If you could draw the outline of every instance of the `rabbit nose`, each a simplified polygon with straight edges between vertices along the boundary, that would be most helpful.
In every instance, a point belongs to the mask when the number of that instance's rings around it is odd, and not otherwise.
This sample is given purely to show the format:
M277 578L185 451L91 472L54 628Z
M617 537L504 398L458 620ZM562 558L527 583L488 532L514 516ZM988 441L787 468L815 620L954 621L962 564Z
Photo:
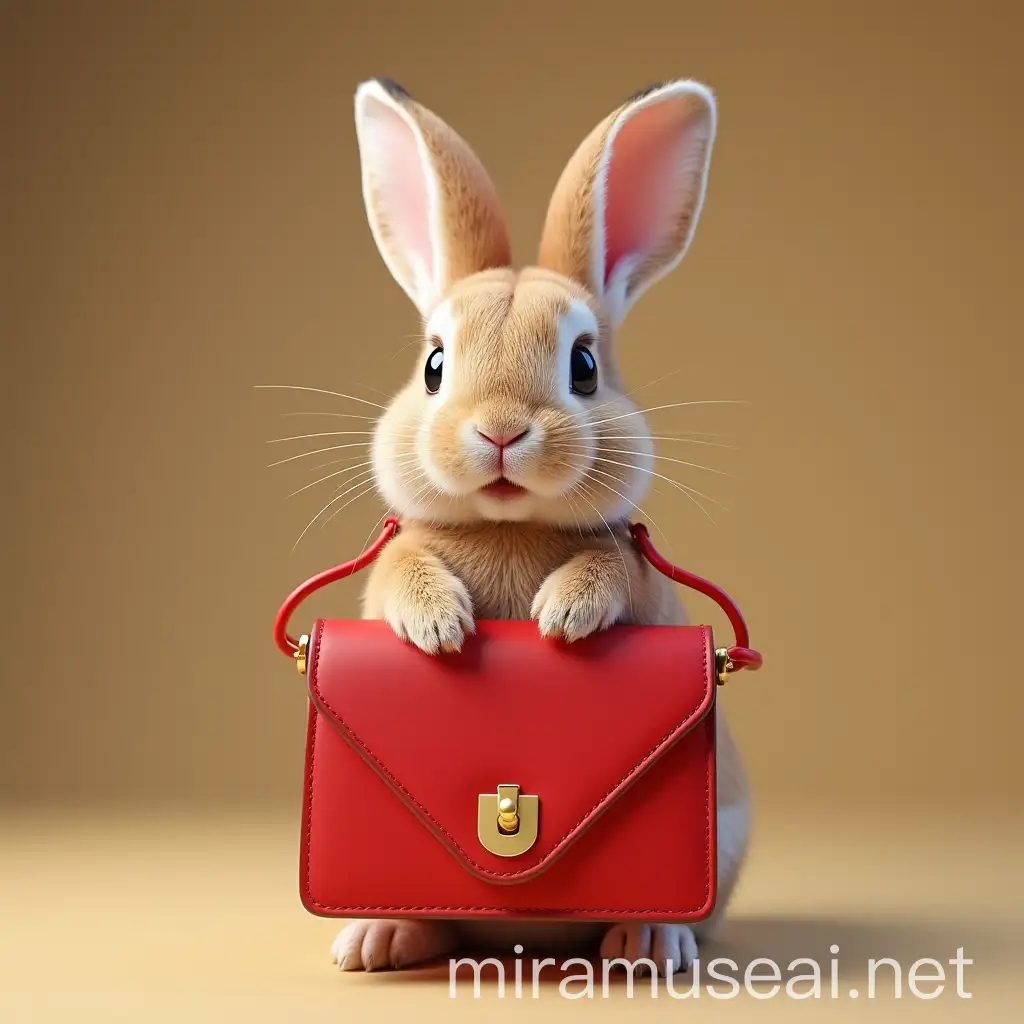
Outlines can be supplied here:
M525 437L529 432L529 427L517 433L506 433L502 434L492 433L488 433L477 427L477 433L486 440L500 449L510 446Z

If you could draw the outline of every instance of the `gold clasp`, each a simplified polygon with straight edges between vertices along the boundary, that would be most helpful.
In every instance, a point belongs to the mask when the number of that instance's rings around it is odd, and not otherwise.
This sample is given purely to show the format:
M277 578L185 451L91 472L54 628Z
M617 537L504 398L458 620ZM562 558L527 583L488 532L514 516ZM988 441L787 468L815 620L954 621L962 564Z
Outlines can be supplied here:
M715 649L715 655L716 673L718 685L724 685L730 673L734 670L734 666L730 658L728 649L724 648Z
M516 833L519 827L518 800L512 797L499 798L498 807L498 825L500 832L507 835Z
M539 820L539 796L521 794L517 784L499 784L496 793L479 794L478 799L478 838L485 849L498 856L509 857L520 855L532 847L537 840Z
M304 634L299 637L297 649L293 655L295 659L298 672L300 676L305 676L307 664L307 655L310 639L309 635Z

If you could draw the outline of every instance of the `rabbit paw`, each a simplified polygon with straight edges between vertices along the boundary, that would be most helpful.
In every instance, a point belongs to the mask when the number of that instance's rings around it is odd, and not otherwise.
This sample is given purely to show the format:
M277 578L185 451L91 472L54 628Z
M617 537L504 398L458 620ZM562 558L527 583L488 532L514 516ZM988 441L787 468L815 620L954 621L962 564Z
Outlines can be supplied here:
M543 583L533 603L530 615L539 622L540 632L545 636L562 638L571 642L613 625L622 617L627 607L628 595L625 576L619 561L611 562L599 553L579 555L551 574Z
M464 584L439 563L417 558L402 564L391 585L390 592L384 604L384 617L399 638L413 644L428 654L459 651L466 636L475 631L471 597Z
M398 969L433 959L455 948L456 936L451 926L443 922L408 920L381 920L353 920L338 934L332 945L332 959L342 971Z
M631 964L646 960L654 964L656 973L664 976L689 969L698 955L697 941L692 930L685 925L669 924L646 924L635 922L628 922L611 927L602 940L600 954L604 961L623 960ZM647 971L651 970L650 965L644 965Z

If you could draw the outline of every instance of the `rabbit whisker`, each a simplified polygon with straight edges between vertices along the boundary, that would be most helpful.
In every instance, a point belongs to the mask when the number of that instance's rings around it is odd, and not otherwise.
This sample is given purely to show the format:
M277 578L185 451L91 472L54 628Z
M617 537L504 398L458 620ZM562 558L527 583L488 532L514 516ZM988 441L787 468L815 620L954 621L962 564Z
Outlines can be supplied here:
M372 472L372 461L366 461L353 466L349 466L328 474L310 483L308 483L287 495L285 501L303 492L329 480L343 474L349 473L364 467L371 467L369 472ZM354 480L356 476L349 479Z
M376 432L368 430L360 431L342 431L324 432L301 435L296 435L278 438L270 439L264 443L268 444L281 443L299 440L331 436L375 436Z
M374 533L383 522L388 515L395 510L389 505L380 517L375 522L368 533L362 545L360 550L364 550L368 547L370 540Z
M358 442L352 442L323 448L312 451L300 453L268 464L268 468L272 468L298 459L325 453L349 448L368 447L372 446L372 441L362 441Z
M441 492L434 488L432 482L425 472L421 471L418 475L414 476L408 482L413 483L419 480L425 480L406 502L403 510L399 510L400 514L408 514L415 504L422 496L433 488L435 493L431 498L426 507L424 514L432 508Z
M358 476L362 476L373 472L373 460L367 460L360 463L346 466L341 469L321 477L317 480L307 484L286 496L286 500L332 478L361 469L365 467L371 467L362 473L352 477L342 483L339 487L354 481ZM398 465L406 464L414 459L416 455L407 455L404 460L396 460Z
M312 473L324 468L345 463L350 463L354 460L362 458L367 452L359 452L358 454L354 454L341 458L329 460L325 462L321 462L308 468L308 472ZM398 451L397 456L402 458L417 454L413 451Z
M607 477L620 483L625 483L614 475L592 467L588 470L587 477L592 483L597 484L606 488L625 501L635 510L654 526L657 531L667 542L668 538L650 515L642 508L625 495L602 480L592 479L591 474L596 473Z
M572 499L572 491L571 489L563 495L573 515L576 522L579 534L582 540L584 536L581 521L575 504Z
M662 441L680 441L735 450L735 446L718 442L707 441L684 435L605 435L598 432L599 439L605 441L647 440ZM724 435L709 435L713 436L726 436Z
M348 493L363 485L358 482L346 490L332 497L327 503L309 522L300 534L291 550L293 554L299 544L305 535L309 530L320 518L328 509ZM368 488L371 490L374 485L372 481Z
M348 399L363 404L386 411L386 406L344 393L318 388L294 385L253 385L257 389L273 389L296 390L321 394Z
M595 421L589 423L589 427L595 427L608 422L612 422L633 416L642 415L656 411L701 405L724 404L750 404L745 400L701 400L668 404L636 410L608 418Z
M323 529L339 514L353 503L358 500L373 492L375 488L375 482L371 481L368 485L364 486L362 490L343 504L330 515L324 522L320 528ZM340 498L343 494L338 496Z
M735 479L734 475L723 471L671 457L652 453L650 457L705 471L717 475ZM592 451L614 454L637 455L638 453L632 451L596 446L592 447L582 445L578 446L560 446L564 449L570 449L587 452Z
M372 422L378 422L381 417L347 413L333 412L307 411L296 411L279 414L283 417L315 416L341 418L350 418Z
M418 344L423 345L425 340L422 335L411 335L409 341L393 353L390 360L392 361L411 347Z
M634 612L628 567L621 547L610 525L598 508L587 496L588 495L581 490L580 495L594 510L605 526L618 552L623 568L626 584L628 601L630 612L630 618L633 618Z
M353 382L356 386L381 396L389 400L393 397L393 396L387 392L359 381Z
M675 481L664 478L682 491L683 494L711 521L713 525L717 525L716 521L710 515L699 500L687 491L684 486L679 484ZM620 478L597 468L592 466L589 470L587 474L594 473L604 475L624 483ZM651 523L657 528L660 535L668 542L667 537L657 524L651 519ZM651 517L639 506L635 506L639 512L647 518ZM666 494L659 488L652 485L652 490L659 494ZM702 494L698 491L693 492L714 502L715 500ZM602 481L592 481L598 484Z
M350 463L354 460L362 458L367 452L361 452L359 453L336 459L329 460L325 462L321 462L311 467L307 467L307 471L311 473L332 466L346 463Z
M321 432L271 439L266 442L268 444L315 438L334 436L381 436L391 440L400 440L405 439L399 435L379 435L377 431L367 430L361 430L359 431L337 431ZM410 432L407 436L411 437L414 435Z
M601 485L616 495L651 522L661 536L667 540L664 533L649 514L624 494L603 481L590 478L590 473L598 473L624 485L627 482L610 473L590 467L583 479L588 479L592 483ZM568 468L577 468L571 464L560 462L555 464Z
M663 480L671 484L694 500L692 496L696 495L709 501L728 512L728 508L713 498L696 489L683 484L671 478L644 467L619 462L601 457L595 457L595 461L619 466L645 473ZM699 502L695 502L710 519L711 517Z
M678 368L624 393L621 397L631 398L641 391L676 375L683 372L683 368ZM585 416L593 413L612 404L617 401L619 396L617 396L591 409L583 411L572 415L579 416Z

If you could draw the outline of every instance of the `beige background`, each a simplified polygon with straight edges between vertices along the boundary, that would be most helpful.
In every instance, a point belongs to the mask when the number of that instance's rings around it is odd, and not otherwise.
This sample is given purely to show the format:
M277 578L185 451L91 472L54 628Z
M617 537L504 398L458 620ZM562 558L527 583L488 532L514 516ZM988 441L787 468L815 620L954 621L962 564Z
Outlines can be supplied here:
M478 148L505 199L519 261L532 259L546 200L566 158L594 123L639 85L679 73L709 81L720 97L720 131L705 214L688 260L638 305L620 338L631 385L682 371L640 393L647 404L745 398L751 406L700 406L651 414L661 429L730 432L739 451L679 445L665 453L735 473L736 481L666 463L661 469L728 505L712 525L668 483L644 505L668 536L667 553L723 585L739 600L768 664L724 695L763 801L1009 801L1022 771L1022 691L1004 646L1016 636L1011 574L1019 563L1020 317L1015 285L1021 230L1019 16L994 3L877 5L645 4L636 22L569 15L574 5L403 5L223 4L25 4L6 7L5 251L6 576L3 783L13 797L34 800L294 801L301 754L303 693L268 637L275 608L295 583L359 549L382 509L370 495L289 550L331 490L322 486L285 501L319 457L268 470L274 436L341 428L334 419L280 418L281 411L375 411L326 396L254 390L256 384L302 384L378 400L409 373L415 314L379 260L363 216L350 100L358 80L387 72L448 119ZM355 613L355 582L310 605L308 612ZM692 615L724 625L698 597Z
M532 259L548 194L577 141L626 95L651 81L684 74L709 82L720 97L720 127L705 215L683 268L644 297L621 336L628 380L642 391L646 405L737 398L750 405L696 406L651 414L660 430L729 432L738 450L693 447L693 460L735 474L736 480L666 463L661 469L729 506L712 525L668 483L646 503L668 555L725 586L740 602L767 665L723 694L750 765L763 818L783 822L820 807L885 852L889 825L924 814L947 825L924 858L938 857L956 834L969 844L919 901L934 912L952 897L977 906L978 890L951 888L953 877L993 880L993 849L977 829L1020 806L1022 689L1015 660L1020 602L1009 581L1020 568L1021 331L1017 291L1022 233L1020 7L1009 3L853 3L433 4L393 1L375 6L343 3L3 3L0 32L3 115L2 253L4 610L0 784L12 807L73 809L63 825L174 805L184 813L254 807L292 823L299 796L305 703L299 681L269 640L275 608L296 582L360 549L383 508L369 495L289 549L330 492L318 487L285 501L319 458L266 469L287 447L266 440L339 423L281 413L375 410L329 397L253 387L296 383L378 400L408 374L416 316L380 262L364 220L350 106L356 83L374 74L391 75L468 137L490 169L507 206L519 262ZM307 613L355 614L354 582L310 603ZM137 940L87 897L78 909L126 949ZM761 861L752 878L774 879L780 906L792 905L781 861ZM832 852L889 878L886 858L833 845ZM279 897L296 914L288 824ZM132 905L194 890L152 880ZM724 623L695 597L692 616ZM38 894L61 890L37 874ZM975 825L951 824L967 808Z

